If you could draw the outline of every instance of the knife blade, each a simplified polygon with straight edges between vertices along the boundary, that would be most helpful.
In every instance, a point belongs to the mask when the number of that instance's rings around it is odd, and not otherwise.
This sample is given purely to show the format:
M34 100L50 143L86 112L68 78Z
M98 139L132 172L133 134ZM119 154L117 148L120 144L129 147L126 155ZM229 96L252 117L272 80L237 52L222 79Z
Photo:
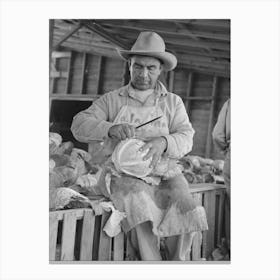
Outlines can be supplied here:
M136 129L137 129L146 125L157 120L161 118L163 116L159 116L159 117L153 119L149 121L137 126Z

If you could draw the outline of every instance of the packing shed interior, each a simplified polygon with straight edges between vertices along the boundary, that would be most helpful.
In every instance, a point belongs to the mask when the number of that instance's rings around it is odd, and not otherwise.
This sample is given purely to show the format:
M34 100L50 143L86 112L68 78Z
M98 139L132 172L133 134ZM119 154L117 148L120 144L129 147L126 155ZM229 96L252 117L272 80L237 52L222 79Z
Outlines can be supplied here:
M191 122L195 130L194 145L191 154L215 159L223 158L212 143L212 130L217 120L218 114L223 104L230 96L230 20L224 19L158 19L154 20L128 19L69 20L57 19L51 19L50 26L50 131L57 132L62 135L64 141L73 141L76 147L87 149L87 145L78 142L74 139L70 129L73 116L80 111L89 107L94 100L109 91L120 87L129 81L129 74L127 63L119 57L116 48L125 49L130 49L140 32L148 30L157 32L165 41L167 51L174 53L178 60L178 65L173 71L162 74L160 78L169 91L176 93L183 99Z

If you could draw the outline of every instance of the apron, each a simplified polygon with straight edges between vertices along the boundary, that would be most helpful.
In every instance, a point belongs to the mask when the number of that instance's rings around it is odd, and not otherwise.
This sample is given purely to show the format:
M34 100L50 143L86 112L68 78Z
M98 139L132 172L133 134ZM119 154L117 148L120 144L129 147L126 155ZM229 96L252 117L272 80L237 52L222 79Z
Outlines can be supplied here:
M110 189L111 193L109 197L118 210L126 213L126 218L122 220L122 228L126 233L137 225L149 221L152 223L152 229L154 234L160 237L166 237L195 231L206 230L208 229L204 208L195 201L189 191L188 183L183 174L167 180L162 181L158 186L153 186L146 183L142 180L134 177L122 174L121 177L112 175L111 180ZM127 96L127 102L120 110L114 121L115 124L126 123L136 125L141 124L159 116L163 116L160 119L136 130L136 138L141 139L145 141L154 137L169 135L168 120L159 105L159 96L155 100L154 105L150 106L140 107L130 106L129 101ZM114 145L108 145L112 148Z

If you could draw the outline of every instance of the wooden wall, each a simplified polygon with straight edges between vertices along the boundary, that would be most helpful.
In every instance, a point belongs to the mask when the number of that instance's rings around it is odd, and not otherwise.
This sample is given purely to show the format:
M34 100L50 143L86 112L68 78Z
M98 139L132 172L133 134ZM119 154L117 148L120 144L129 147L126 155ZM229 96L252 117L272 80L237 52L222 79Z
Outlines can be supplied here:
M80 147L85 148L85 146L75 141L69 129L73 116L78 112L89 106L94 99L104 93L117 88L123 85L128 81L128 77L126 64L123 60L115 58L102 56L90 53L82 53L71 51L64 51L52 53L52 65L50 79L50 121L52 124L51 130L61 133L64 139L73 141ZM192 154L214 158L221 158L222 156L214 147L212 141L211 133L213 126L216 122L218 114L223 104L230 97L230 81L229 79L196 72L192 72L187 69L177 68L175 71L162 76L161 79L167 86L169 90L181 96L186 106L186 108L195 131L194 144Z

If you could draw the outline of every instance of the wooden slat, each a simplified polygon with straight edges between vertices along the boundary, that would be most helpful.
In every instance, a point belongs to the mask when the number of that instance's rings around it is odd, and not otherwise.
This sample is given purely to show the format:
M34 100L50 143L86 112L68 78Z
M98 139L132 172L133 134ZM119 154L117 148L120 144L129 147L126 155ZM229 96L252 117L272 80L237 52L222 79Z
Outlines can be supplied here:
M51 57L53 42L53 37L54 23L54 19L50 19L49 22L49 73L51 69Z
M50 217L51 215L55 215L56 216L58 220L63 220L64 218L64 214L68 213L72 213L75 214L77 219L79 219L83 218L84 213L84 209L80 208L82 209L74 209L64 210L54 211L50 211L49 213Z
M202 238L202 234L199 230L199 232L196 232L195 236L193 237L192 252L191 259L194 261L200 260L201 258L201 252Z
M95 227L94 232L93 249L93 260L98 260L99 247L100 243L101 224L102 220L102 217L103 216L99 215L95 217Z
M64 51L52 51L52 58L70 58L71 56L71 52L67 51L68 52Z
M88 260L88 261L92 260L93 254L92 255L93 245L94 231L95 221L95 217L93 211L89 210L85 210L83 222L82 235L81 239L81 243L80 260Z
M103 77L102 75L105 62L105 58L103 56L99 56L98 66L98 70L97 74L98 73L96 85L96 90L97 88L96 92L97 94L101 94L102 89Z
M189 184L190 190L191 193L202 192L204 192L214 190L225 189L225 185L221 184L207 183L201 183L199 184Z
M49 92L51 95L54 91L55 80L54 76L52 79L51 76L51 70L50 73L49 71L50 75L51 80L50 81ZM51 58L50 63L51 64L54 64L51 66L50 64L50 67L51 69L53 65L53 68L56 68L56 60L55 58Z
M123 261L124 257L124 233L122 232L115 237L114 238L114 242L113 259L115 261Z
M221 241L221 237L223 226L223 222L225 206L224 201L225 203L225 191L223 190L224 191L219 191L219 199L218 212L216 216L217 230L216 235L217 243L220 243Z
M210 255L214 248L214 243L215 235L214 237L215 227L215 191L209 191L204 193L204 206L206 213L208 225L208 230L203 232L203 239L202 254L204 258L208 258Z
M129 82L130 76L129 66L128 66L127 62L124 62L123 65L123 73L122 78L123 76L123 80L122 84L125 85Z
M74 212L68 212L64 214L63 224L62 239L62 245L61 260L64 261L69 261L74 260L74 245L75 241L76 223L76 213Z
M213 77L212 95L211 106L209 119L208 128L207 138L206 147L205 157L208 158L209 158L211 154L212 142L212 132L214 124L214 117L216 101L217 91L218 77L216 76Z
M50 261L54 261L55 260L56 248L57 241L58 223L57 214L53 213L54 214L49 215L49 259Z
M70 81L71 77L71 73L72 57L72 51L71 54L69 58L67 69L67 71L66 84L64 94L67 94L69 91Z
M174 86L174 82L175 72L173 71L169 71L171 72L167 72L169 73L168 82L168 88L169 92L173 92Z
M181 68L186 69L190 71L190 70L195 72L199 72L203 74L211 75L212 76L214 75L220 77L229 78L230 76L230 72L226 70L220 70L214 69L210 67L195 66L190 64L185 63L181 63L180 60L177 66L179 68Z
M82 70L81 77L80 90L80 94L84 94L85 93L84 90L85 79L86 73L87 56L87 53L85 52L83 52L82 65L82 67L81 72Z
M99 247L98 260L103 261L110 261L111 259L111 243L112 239L103 231L103 229L111 213L105 212L102 216L101 226L100 239Z
M186 93L186 99L190 98L191 96L192 89L193 79L193 72L189 72L188 75L188 79ZM185 103L186 109L187 112L190 117L190 100Z

